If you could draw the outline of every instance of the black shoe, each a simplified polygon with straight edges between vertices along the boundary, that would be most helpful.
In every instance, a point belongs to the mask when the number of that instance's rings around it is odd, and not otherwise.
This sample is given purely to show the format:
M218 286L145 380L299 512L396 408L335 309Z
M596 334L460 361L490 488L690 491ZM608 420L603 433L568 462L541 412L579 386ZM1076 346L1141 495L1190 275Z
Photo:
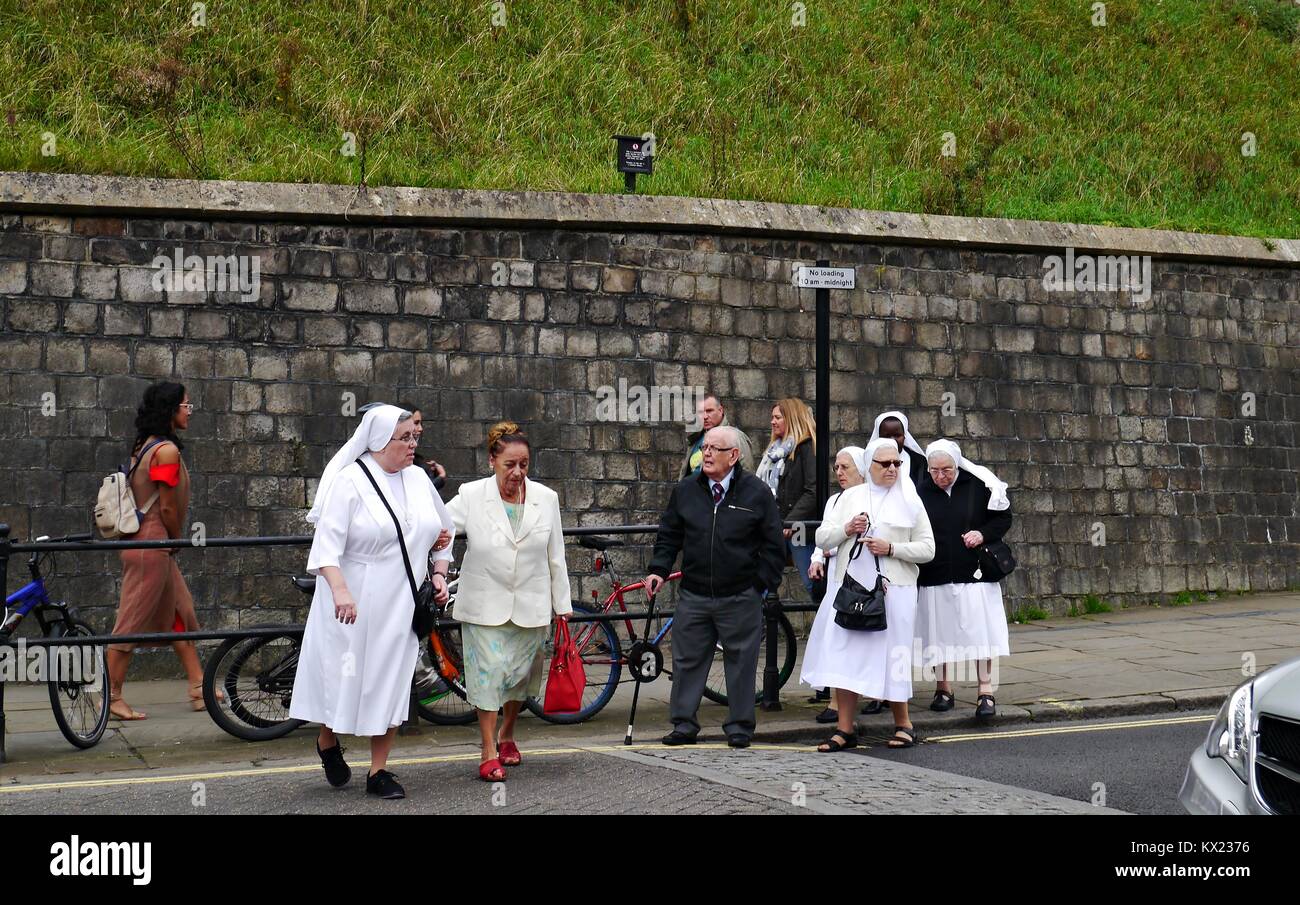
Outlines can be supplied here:
M351 771L344 759L341 744L336 741L336 745L322 752L317 741L316 748L317 752L321 759L329 784L336 788L347 784L351 776Z
M689 745L696 744L697 739L694 735L690 735L676 730L675 730L661 738L662 744L670 746Z
M878 714L886 709L886 702L874 699L867 702L860 710L860 714L865 715L873 715Z
M838 722L838 714L837 710L828 707L819 713L815 719L817 723L825 724Z
M807 703L820 703L829 701L831 696L829 690L830 689L820 689L811 697L807 699Z
M977 706L975 716L977 720L986 720L996 715L996 711L995 700L993 696L988 694L981 694L978 698Z
M946 712L952 710L955 705L955 700L954 696L950 691L936 690L933 700L929 706L930 710L937 712Z
M404 788L396 782L394 774L386 770L381 770L376 773L367 777L366 786L366 794L373 794L388 800L405 798Z
M749 747L751 743L750 737L740 733L734 733L728 736L728 745L733 748L743 749Z

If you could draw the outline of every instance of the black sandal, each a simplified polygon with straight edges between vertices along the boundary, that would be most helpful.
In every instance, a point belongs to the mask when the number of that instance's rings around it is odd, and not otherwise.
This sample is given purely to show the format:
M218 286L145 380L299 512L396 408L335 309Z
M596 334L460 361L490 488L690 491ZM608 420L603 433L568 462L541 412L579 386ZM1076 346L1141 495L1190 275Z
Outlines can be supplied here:
M816 750L820 753L831 753L857 747L858 741L856 733L838 730L820 744ZM842 743L836 739L843 739Z
M992 717L996 715L996 706L994 697L990 694L980 694L977 700L977 707L975 713L976 720L984 720Z
M888 740L887 747L891 749L902 749L914 747L917 742L917 736L914 727L910 728L900 726L896 726L894 735ZM906 737L905 739L899 737L898 733L903 733Z
M885 708L885 702L873 699L864 705L859 712L863 715L873 715L881 713Z
M930 710L937 712L946 712L952 710L955 705L955 699L952 692L940 689L935 692L934 697L929 707Z

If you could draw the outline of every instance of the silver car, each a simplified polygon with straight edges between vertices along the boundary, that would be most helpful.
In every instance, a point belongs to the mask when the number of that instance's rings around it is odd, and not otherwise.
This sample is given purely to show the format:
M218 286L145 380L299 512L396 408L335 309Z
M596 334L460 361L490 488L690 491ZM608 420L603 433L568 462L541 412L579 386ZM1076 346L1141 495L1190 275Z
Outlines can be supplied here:
M1178 800L1192 814L1300 814L1300 657L1278 665L1237 687L1220 708L1204 745L1193 752Z

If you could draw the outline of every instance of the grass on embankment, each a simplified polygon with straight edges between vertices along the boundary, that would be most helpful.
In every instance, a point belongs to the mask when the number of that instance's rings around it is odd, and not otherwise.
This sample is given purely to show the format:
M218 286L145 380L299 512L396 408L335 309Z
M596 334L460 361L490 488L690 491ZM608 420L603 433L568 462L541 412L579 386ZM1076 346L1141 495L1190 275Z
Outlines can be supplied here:
M1044 219L1287 237L1300 236L1300 9L1282 0L1111 0L1105 27L1095 27L1091 2L1007 0L805 0L806 26L794 27L795 3L722 0L507 0L504 27L492 27L493 4L457 0L411 3L209 0L205 27L190 25L190 1L0 0L0 169L302 182L356 183L362 158L340 154L345 130L358 136L367 184L614 192L622 185L612 166L612 132L656 133L657 173L640 181L639 190L656 194L773 200L863 208ZM945 131L956 137L956 157L941 155ZM1245 132L1256 135L1257 155L1241 154ZM44 134L53 133L57 155L43 156Z

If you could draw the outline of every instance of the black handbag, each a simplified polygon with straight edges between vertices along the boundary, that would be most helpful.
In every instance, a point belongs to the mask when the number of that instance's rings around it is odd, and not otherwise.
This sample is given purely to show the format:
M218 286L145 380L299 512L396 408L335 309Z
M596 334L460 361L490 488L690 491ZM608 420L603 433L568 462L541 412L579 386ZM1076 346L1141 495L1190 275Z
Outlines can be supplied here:
M886 591L883 577L880 573L878 556L873 555L876 561L877 577L873 588L868 589L849 574L847 565L842 583L833 602L836 624L848 630L876 632L886 630L887 624L885 603ZM850 564L859 556L864 543L859 538L852 549L849 559Z
M990 575L999 580L1011 574L1016 567L1017 563L1008 545L1001 541L995 541L981 546L978 554L981 572L985 575Z
M397 536L414 602L414 611L412 619L412 629L417 637L424 638L432 633L438 617L438 610L435 600L436 591L428 574L420 587L416 587L401 525L394 512L372 475L361 460L357 457L356 461L370 482L392 518L397 532Z
M977 580L999 581L1012 573L1017 564L1010 548L1005 542L999 540L982 544L976 552L980 575ZM973 517L975 494L973 487L968 502L968 530L974 530Z

